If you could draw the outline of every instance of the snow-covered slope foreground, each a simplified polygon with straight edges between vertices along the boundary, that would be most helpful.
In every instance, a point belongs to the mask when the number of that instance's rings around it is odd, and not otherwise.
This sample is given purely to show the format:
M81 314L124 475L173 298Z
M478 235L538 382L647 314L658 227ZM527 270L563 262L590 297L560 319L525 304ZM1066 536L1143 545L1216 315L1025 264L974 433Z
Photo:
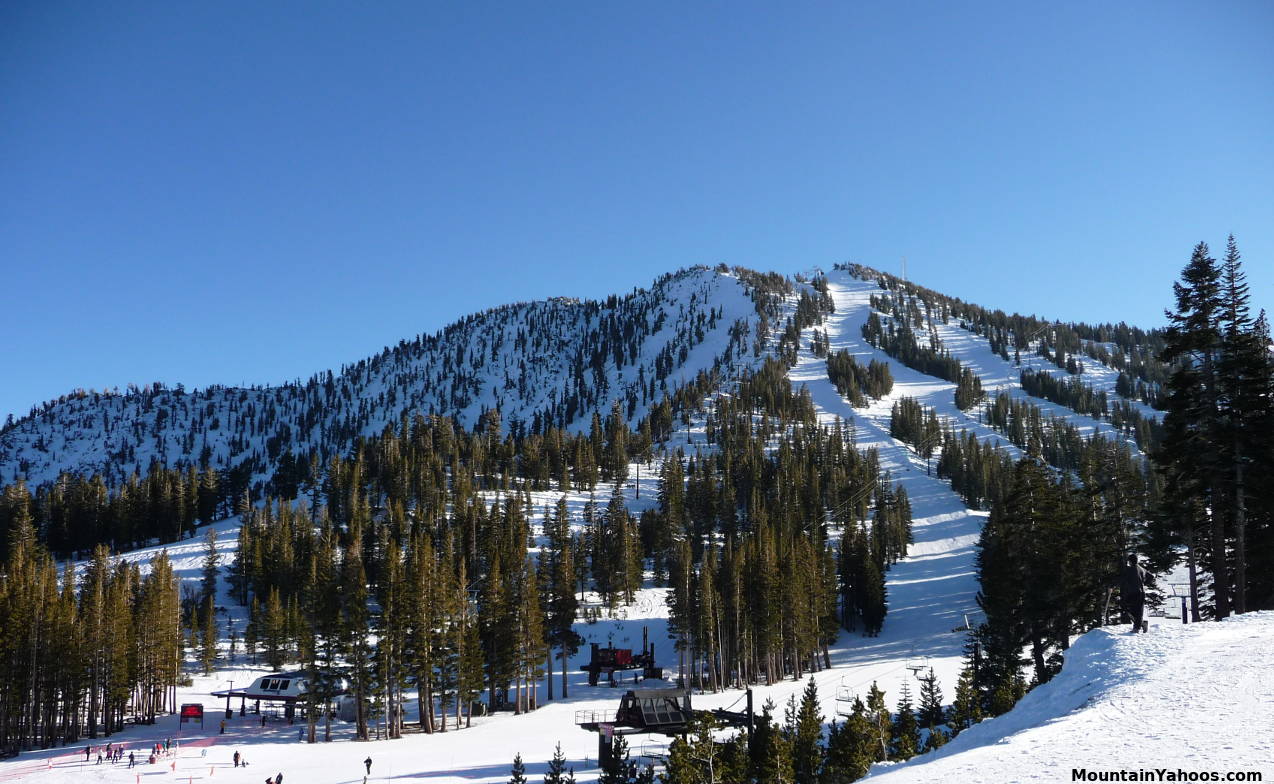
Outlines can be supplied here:
M877 764L868 778L881 784L917 782L1011 782L1244 780L1224 778L1227 773L1258 772L1269 782L1274 776L1274 613L1264 612L1229 618L1221 623L1180 624L1167 622L1153 627L1148 635L1127 634L1126 627L1097 629L1077 639L1059 676L1030 692L1010 713L974 726L940 750L897 765ZM1219 774L1221 778L1168 778L1181 772ZM1072 770L1086 770L1085 779L1073 778ZM1140 776L1118 779L1119 770ZM1102 773L1115 775L1109 778L1092 777Z

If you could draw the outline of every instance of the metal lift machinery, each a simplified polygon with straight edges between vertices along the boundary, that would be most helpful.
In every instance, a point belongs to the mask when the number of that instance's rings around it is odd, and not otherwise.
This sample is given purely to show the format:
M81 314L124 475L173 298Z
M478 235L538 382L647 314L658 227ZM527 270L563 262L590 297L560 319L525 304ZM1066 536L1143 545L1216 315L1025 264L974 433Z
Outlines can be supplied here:
M663 679L663 669L655 664L654 644L649 642L647 628L643 626L642 649L636 653L630 648L615 648L613 644L603 648L597 643L591 643L591 661L581 669L589 674L589 686L596 686L602 675L606 675L612 687L617 685L615 671L642 669L644 678Z

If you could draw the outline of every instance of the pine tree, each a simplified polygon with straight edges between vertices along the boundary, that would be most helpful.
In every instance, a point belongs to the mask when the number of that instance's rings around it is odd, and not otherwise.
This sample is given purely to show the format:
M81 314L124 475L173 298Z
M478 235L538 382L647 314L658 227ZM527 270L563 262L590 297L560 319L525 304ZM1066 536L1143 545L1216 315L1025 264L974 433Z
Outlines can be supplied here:
M1220 447L1224 448L1222 469L1229 530L1233 538L1233 607L1237 614L1248 610L1250 545L1249 528L1259 532L1261 520L1268 524L1271 510L1261 504L1259 495L1251 485L1252 471L1271 468L1269 428L1274 401L1274 368L1269 351L1269 335L1264 323L1264 312L1255 321L1250 314L1250 296L1235 239L1230 235L1222 264L1221 291L1223 310L1221 344L1217 363Z
M829 728L825 759L820 784L849 784L858 777L852 775L854 768L852 753L853 747L852 743L853 739L846 724L833 720Z
M462 704L465 707L466 727L470 724L472 713L472 703L478 698L483 684L483 655L480 637L480 625L478 614L470 604L465 588L463 564L457 582L458 597L454 605L459 609L453 625L453 641L457 666L457 692L456 717L458 723Z
M355 503L357 510L350 526L350 541L342 564L341 619L351 691L355 704L355 734L358 739L369 740L369 731L366 701L370 696L372 677L370 647L367 636L369 623L367 580L362 557L362 521L366 520L365 498L360 496Z
M861 699L855 698L851 713L843 724L833 723L829 737L822 784L847 784L862 778L880 753L880 747L866 709Z
M380 614L376 621L377 643L375 653L380 698L386 722L387 736L392 739L401 737L403 719L402 710L402 688L406 679L407 633L411 616L409 590L402 549L389 539L389 526L383 524L379 527L378 548L382 552L377 590Z
M1186 546L1191 568L1193 602L1198 603L1198 584L1194 576L1195 550L1200 551L1212 576L1213 614L1218 620L1230 614L1230 579L1226 556L1225 499L1219 496L1222 472L1221 422L1218 376L1224 307L1220 272L1205 243L1199 242L1174 289L1177 310L1165 312L1170 322L1160 360L1174 366L1163 420L1164 436L1155 459L1165 479L1165 524L1174 530ZM1205 515L1196 533L1193 515L1197 510Z
M927 730L927 735L923 749L924 754L942 747L949 739L945 731L939 726L935 724L929 724Z
M269 592L264 610L264 642L266 663L275 671L281 670L286 660L287 630L286 617L279 589L273 586Z
M973 665L971 661L961 671L958 680L951 712L950 724L953 737L982 719L981 700L975 687Z
M756 720L755 727L750 743L750 750L752 777L756 782L773 782L773 784L794 784L790 746L773 720L774 705L768 698L763 707L762 715Z
M921 725L941 725L946 723L942 692L934 671L931 666L927 675L921 678L920 702L918 716Z
M545 646L544 613L541 607L537 573L531 558L524 558L520 577L517 587L519 602L516 615L517 631L517 677L520 683L525 685L527 693L524 697L520 685L515 710L518 714L538 707L535 684L543 674L542 665L545 659Z
M884 761L890 759L889 752L889 743L892 726L891 714L886 706L884 692L878 688L874 680L868 694L865 716L869 725L869 731L872 747L873 761Z
M680 784L720 784L723 780L723 747L712 738L716 727L715 720L710 717L697 717L690 727L690 735L675 739L670 746L668 760L663 777L664 782ZM628 782L630 778L624 778L620 781Z
M549 766L543 779L543 784L564 784L567 775L566 758L562 751L560 742L557 742L554 753L549 763Z
M609 757L601 766L601 774L597 780L598 784L630 784L630 764L628 744L624 736L617 734L612 739Z
M546 591L547 595L547 633L550 644L558 649L562 675L561 686L563 699L568 698L568 680L569 658L576 653L583 639L573 629L578 607L578 601L574 589L574 556L566 498L564 494L557 502L552 520L547 524L547 554L548 562ZM551 700L551 676L549 696Z
M919 728L913 708L908 685L904 682L896 713L890 731L891 741L890 748L891 758L898 760L906 760L917 754L921 746L921 742Z
M220 558L217 548L217 533L215 529L210 528L205 537L205 544L206 552L202 567L201 594L201 600L206 602L211 598L214 602L216 597Z
M516 753L514 758L511 770L511 775L508 784L528 784L528 780L525 775L525 768L520 753Z
M202 624L201 632L200 661L204 676L210 675L215 667L217 656L218 632L216 620L215 607L212 596L207 596L204 601L200 615Z
M823 717L820 712L816 685L812 675L806 685L796 717L794 731L792 735L792 754L795 784L818 784L823 764L824 748L820 745Z

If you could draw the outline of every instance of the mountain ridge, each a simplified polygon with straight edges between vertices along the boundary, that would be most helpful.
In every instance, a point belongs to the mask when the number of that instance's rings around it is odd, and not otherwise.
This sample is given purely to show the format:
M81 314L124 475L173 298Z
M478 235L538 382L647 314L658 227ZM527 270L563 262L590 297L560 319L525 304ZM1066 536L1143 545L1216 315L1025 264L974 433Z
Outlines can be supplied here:
M710 386L734 379L776 350L791 359L791 345L817 313L799 313L799 296L818 295L807 279L720 265L691 267L663 275L646 288L596 301L562 297L501 305L462 318L436 332L402 340L369 357L297 381L246 387L215 385L189 391L155 384L119 393L78 391L33 408L30 414L0 429L0 486L22 479L33 486L49 483L65 472L102 476L113 487L155 465L179 469L195 465L238 474L240 483L262 487L289 456L325 460L348 449L357 437L371 435L413 413L450 416L462 427L475 428L490 411L499 412L504 428L514 434L555 426L577 431L618 403L632 424L701 374L712 375ZM875 308L909 308L901 324L930 322L930 344L939 345L933 324L955 318L970 334L984 336L1006 361L1012 346L1018 364L1023 350L1039 352L1079 385L1084 362L1114 370L1121 380L1110 389L1152 403L1164 373L1154 360L1160 333L1121 325L1067 324L982 308L859 264L836 266L859 280L877 282L882 299L872 301Z
M594 302L560 298L500 306L465 317L431 335L419 335L334 371L318 372L305 382L247 387L213 385L196 391L153 385L124 393L78 392L44 404L0 431L0 485L22 478L33 485L51 481L61 472L102 473L112 485L156 462L172 468L196 462L227 470L250 461L253 475L267 477L272 463L285 451L316 451L322 459L344 450L358 435L371 435L408 412L450 415L465 427L473 427L487 410L500 410L508 427L587 426L589 413L622 401L631 417L639 405L647 407L703 371L754 365L748 340L762 328L765 294L730 271L696 266L660 277L648 288Z

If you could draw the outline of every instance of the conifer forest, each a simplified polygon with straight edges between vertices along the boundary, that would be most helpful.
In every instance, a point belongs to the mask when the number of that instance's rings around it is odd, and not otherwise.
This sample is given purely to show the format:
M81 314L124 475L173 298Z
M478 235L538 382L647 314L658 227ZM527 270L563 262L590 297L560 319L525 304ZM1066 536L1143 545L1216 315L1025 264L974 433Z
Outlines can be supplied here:
M461 732L492 712L529 713L569 696L589 622L626 613L645 589L661 588L674 660L661 661L669 682L703 695L795 682L804 690L784 704L758 699L750 732L701 710L654 764L617 733L598 781L691 784L837 784L859 780L873 763L932 751L986 718L1000 715L1063 669L1074 636L1120 621L1118 569L1132 553L1196 622L1274 607L1274 366L1268 320L1248 290L1238 244L1231 236L1220 254L1198 243L1165 300L1166 329L1056 322L983 308L857 264L794 278L724 266L684 270L606 302L553 301L504 306L401 343L357 364L277 387L76 391L0 429L0 754L104 739L178 710L178 689L234 660L309 674L300 736L311 744L333 739L333 708L344 693L352 697L354 739ZM875 411L886 425L882 434L984 520L972 546L978 593L958 629L964 664L950 683L924 667L896 694L865 684L830 713L815 676L831 669L837 648L872 644L891 623L890 572L916 548L913 496L859 419ZM832 278L871 287L857 353L829 328ZM544 782L574 781L561 747L521 749L509 776L527 782L523 759L551 759ZM177 579L164 546L197 542L204 561L199 582ZM938 403L898 393L900 379L920 375L946 386ZM848 408L832 416L799 373L817 373ZM238 534L232 552L217 537L229 520ZM992 376L966 343L1004 368ZM155 554L143 562L123 555L144 547Z

